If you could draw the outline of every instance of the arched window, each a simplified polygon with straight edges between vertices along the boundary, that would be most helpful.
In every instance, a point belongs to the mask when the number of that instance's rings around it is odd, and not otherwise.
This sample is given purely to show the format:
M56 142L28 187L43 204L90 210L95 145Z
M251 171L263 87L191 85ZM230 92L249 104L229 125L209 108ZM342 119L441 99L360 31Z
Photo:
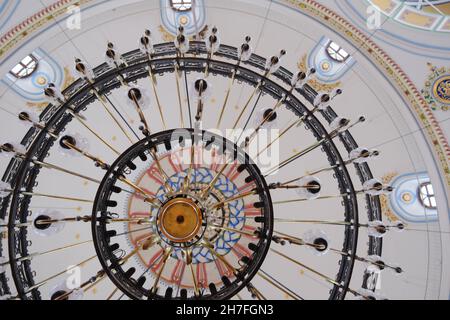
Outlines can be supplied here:
M171 8L177 11L188 11L192 9L192 0L170 0Z
M31 54L21 60L10 72L13 75L17 78L22 79L20 78L25 78L29 76L37 69L38 63L37 59Z
M349 55L341 46L336 43L332 41L331 40L326 49L326 50L331 59L332 59L338 62L344 62L349 56Z
M436 199L433 187L431 183L430 182L426 182L426 183L421 184L419 188L419 192L421 201L424 206L429 209L436 209L437 205L436 204Z

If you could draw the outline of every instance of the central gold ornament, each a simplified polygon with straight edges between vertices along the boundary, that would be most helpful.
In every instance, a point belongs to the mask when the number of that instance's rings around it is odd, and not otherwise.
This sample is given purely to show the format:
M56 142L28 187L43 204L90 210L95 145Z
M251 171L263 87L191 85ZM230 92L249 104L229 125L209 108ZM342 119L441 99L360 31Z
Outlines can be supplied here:
M177 243L182 243L190 241L196 236L200 229L202 224L202 212L198 205L194 203L191 199L181 198L177 198L167 202L162 208L157 220L158 226L161 232L170 240Z

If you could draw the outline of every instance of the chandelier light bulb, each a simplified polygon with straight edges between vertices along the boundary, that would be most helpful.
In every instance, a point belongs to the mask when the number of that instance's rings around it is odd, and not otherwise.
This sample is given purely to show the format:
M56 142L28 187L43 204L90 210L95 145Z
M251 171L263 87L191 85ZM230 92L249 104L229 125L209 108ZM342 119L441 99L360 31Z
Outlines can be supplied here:
M47 87L44 90L44 95L47 100L51 103L55 105L59 105L64 103L66 100L60 89L56 87L54 83L49 83Z
M127 94L127 103L134 108L136 108L136 101L138 104L140 109L144 110L148 110L150 107L150 96L149 92L145 89L141 87L136 85L132 85L128 91Z
M281 59L286 53L286 51L285 50L281 50L278 56L273 56L268 60L267 60L265 68L268 73L271 74L275 73L280 67L281 63Z
M153 43L151 38L151 34L150 30L145 30L144 34L145 35L141 37L139 43L139 48L142 53L146 55L152 55L154 52L154 48Z
M295 189L297 193L298 194L302 197L304 197L309 200L313 200L318 198L320 196L321 192L321 183L319 178L312 176L306 176L304 177L303 177L297 182L298 188Z
M47 237L52 236L57 234L63 230L65 226L65 222L61 221L48 223L49 221L54 220L61 220L65 216L61 212L52 210L44 210L35 212L32 216L32 221L33 221L32 225L34 233L38 235L43 237Z
M10 195L12 190L10 184L2 181L0 181L0 198L4 198Z
M266 129L278 128L278 115L276 111L270 108L263 108L258 110L253 118L252 124L253 128ZM260 124L263 123L262 125Z
M354 149L350 152L349 157L353 163L359 164L366 163L371 157L375 157L379 155L379 152L376 150L370 150L366 148L362 147L357 147L359 148Z
M377 238L382 238L387 233L388 229L388 228L383 222L378 220L373 220L375 221L369 221L368 224L368 232L370 236Z
M406 227L405 223L399 220L398 220L394 222L393 223L391 227L393 230L400 233L405 231Z
M62 155L66 156L77 157L81 157L82 155L77 151L71 148L70 145L74 146L79 149L83 151L87 151L89 148L89 140L77 133L67 133L69 134L62 135L59 139L58 143L59 149Z
M1 156L5 158L10 159L18 155L24 156L27 152L26 148L21 143L15 142L9 142L2 145L1 146L0 151L1 149L0 156Z
M385 270L386 266L386 264L380 256L376 255L370 255L365 259L366 261L366 271L370 273L374 273L379 272Z
M109 42L108 41L107 48L105 55L105 60L108 65L113 68L118 68L126 64L122 57L120 53L118 53L113 43Z
M329 251L330 246L329 245L330 241L329 238L325 232L321 230L316 229L314 230L310 230L305 233L303 237L304 241L308 244L308 249L315 254L315 255L320 256L326 255Z
M79 289L81 288L75 289L69 289L68 285L67 284L68 280L66 279L65 279L51 289L49 293L50 295L50 300L82 300L84 295L83 290Z
M184 28L181 26L180 26L178 31L178 35L176 37L174 41L175 46L178 50L180 54L186 54L189 50L190 47L189 40L184 34Z
M301 71L300 71L292 77L291 82L291 86L295 88L303 88L304 85L307 81L307 75L305 72Z
M324 110L327 108L328 104L331 100L330 95L327 93L323 92L319 92L316 96L313 103L315 108L319 109L320 110Z
M206 79L200 78L199 78L192 83L191 88L190 90L193 97L194 103L198 103L198 101L202 101L204 104L211 95L212 90L210 82L209 83Z
M364 182L363 187L364 192L369 195L376 196L382 195L384 194L388 194L393 191L392 187L383 185L383 183L378 180L374 178Z
M243 62L247 61L250 59L253 52L253 50L251 46L250 45L251 38L250 36L246 36L245 41L240 47L238 50L238 59Z
M337 117L330 123L330 127L331 131L337 131L341 130L347 126L350 122L350 120L346 118L341 117Z
M18 118L19 120L19 124L23 125L28 128L33 127L37 127L35 128L41 129L43 126L39 118L39 115L35 112L31 110L26 109L19 111Z
M80 59L76 58L75 61L75 70L77 75L83 79L90 81L88 82L93 82L94 80L94 73L91 67L89 66L84 62Z
M208 53L213 54L214 54L219 50L220 46L220 39L218 36L218 31L216 27L213 27L213 28L210 35L207 37L206 42L206 46Z
M342 89L338 88L334 89L333 89L330 94L330 100L334 100L337 96L342 95L343 91Z

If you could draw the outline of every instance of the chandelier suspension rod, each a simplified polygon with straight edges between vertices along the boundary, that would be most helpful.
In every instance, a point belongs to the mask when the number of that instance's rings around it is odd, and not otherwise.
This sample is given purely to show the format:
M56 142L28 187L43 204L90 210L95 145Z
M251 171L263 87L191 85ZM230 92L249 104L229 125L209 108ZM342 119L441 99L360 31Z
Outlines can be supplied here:
M223 207L225 204L238 200L249 196L258 194L257 190L253 190L240 194L238 194L232 197L219 202L215 204L210 208L214 209L217 209Z
M164 187L167 193L174 193L174 189L172 187L170 183L170 178L162 167L159 159L156 153L155 148L151 148L150 151L150 153L155 163L160 174L164 181Z
M37 166L40 166L48 169L52 169L68 174L84 179L88 180L95 183L100 184L100 181L89 177L69 170L47 162L31 159L29 159L30 162ZM0 146L0 150L3 152L10 152L14 153L14 155L21 158L22 160L27 161L27 155L23 153L16 151L13 146L9 146L6 144Z
M157 208L161 206L155 202L159 201L159 200L146 192L146 191L122 175L118 175L117 179L122 182L124 183L133 189L144 197L144 202L148 203L148 204Z
M346 124L341 125L333 131L329 133L329 137L324 137L315 143L311 145L305 149L297 153L289 158L285 160L275 167L263 174L265 178L301 157L305 155L314 150L320 146L325 142L330 141L337 137L337 136L343 132L340 131L344 129L346 131L358 124L365 121L365 117L361 117L356 121L350 125L346 128Z
M151 133L151 131L148 123L141 107L136 97L136 95L132 88L130 91L129 91L132 98L132 100L136 107L140 120L144 127L144 129L143 131L145 136L149 136Z
M168 260L173 250L172 246L168 248L166 248L164 255L162 259L162 264L160 269L155 278L155 280L152 288L151 291L152 294L157 294L158 286L162 273L164 270Z
M72 114L77 121L81 124L89 131L99 140L106 146L116 154L119 155L122 154L118 151L109 143L103 138L93 129L84 121L82 119L78 114L74 113L72 113Z
M154 92L155 98L159 111L163 126L164 130L167 128L163 112L163 110L159 97L157 90L157 83L156 76L153 72L152 65L151 66L152 58L151 53L147 53L148 65L148 71L153 91Z
M99 102L100 102L104 109L116 124L126 137L129 141L130 143L134 144L133 140L126 131L124 127L121 125L119 121L109 109L106 104L104 100L105 98L98 91L95 87L93 82L89 81L92 87L92 89ZM107 101L109 101L110 102L108 98Z
M289 289L282 285L272 277L260 269L257 274L263 279L267 282L273 286L278 289L285 294L295 300L303 300L302 298L292 292L293 291Z
M241 230L236 229L223 226L219 226L214 224L208 224L208 227L214 229L219 229L225 231L239 233L239 234L255 238L257 238L257 235L254 233L248 232Z
M54 279L78 267L81 267L88 262L89 262L97 258L97 254L88 258L75 265L71 266L68 268L43 280L29 288L23 293L27 294L34 290L39 288L49 282L49 281Z
M237 74L237 69L240 65L241 61L240 57L234 69L233 70L231 78L229 82L228 87L223 104L220 112L218 122L217 120L216 128L220 128L221 123L223 119L223 117L226 107L228 101L231 93L232 88L235 82L236 72Z
M26 256L23 256L14 260L17 262L30 261L36 257L45 255L50 254L72 248L83 245L84 244L91 243L94 241L92 240L87 240L87 241L75 243L75 244L68 245L54 249L49 250L47 251L31 253ZM4 266L8 265L11 261L6 261L8 262L1 263L0 266Z
M194 293L195 297L199 297L200 295L200 291L198 287L198 283L196 275L194 270L193 263L192 250L193 249L189 248L185 250L186 258L186 263L189 267L191 272L192 277L194 286Z

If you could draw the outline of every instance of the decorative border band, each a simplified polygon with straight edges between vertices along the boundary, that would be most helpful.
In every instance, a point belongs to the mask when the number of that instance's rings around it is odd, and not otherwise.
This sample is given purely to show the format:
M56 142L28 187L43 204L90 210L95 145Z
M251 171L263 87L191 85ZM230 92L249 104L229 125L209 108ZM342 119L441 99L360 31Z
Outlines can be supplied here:
M48 6L26 19L16 26L8 31L0 37L0 60L7 53L34 32L42 27L57 17L67 12L67 8L74 5L80 6L85 4L92 0L60 0L49 6Z

